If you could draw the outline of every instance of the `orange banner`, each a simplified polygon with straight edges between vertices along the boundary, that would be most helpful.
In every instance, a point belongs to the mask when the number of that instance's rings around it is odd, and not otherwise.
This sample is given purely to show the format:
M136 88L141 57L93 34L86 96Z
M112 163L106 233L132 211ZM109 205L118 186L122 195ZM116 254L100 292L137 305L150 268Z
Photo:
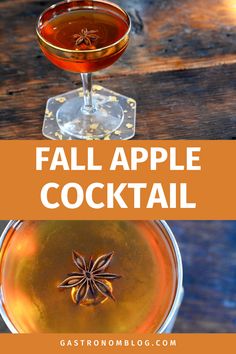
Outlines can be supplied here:
M235 162L236 150L236 141L129 141L124 142L106 141L69 141L65 142L41 141L0 141L1 182L0 187L1 198L0 211L0 219L31 219L35 220L44 219L147 219L236 219L236 209L235 205L236 195L236 166Z
M2 334L0 337L0 342L1 352L11 354L18 352L23 352L26 354L40 354L74 353L78 352L88 354L96 352L101 353L122 353L126 354L133 353L155 353L159 352L163 353L188 354L210 353L221 354L225 352L228 354L235 353L236 338L236 334L182 334L160 335L144 335L140 336L132 334L123 335L107 334L80 334L76 335L52 334L30 335L14 335L10 334L6 335Z

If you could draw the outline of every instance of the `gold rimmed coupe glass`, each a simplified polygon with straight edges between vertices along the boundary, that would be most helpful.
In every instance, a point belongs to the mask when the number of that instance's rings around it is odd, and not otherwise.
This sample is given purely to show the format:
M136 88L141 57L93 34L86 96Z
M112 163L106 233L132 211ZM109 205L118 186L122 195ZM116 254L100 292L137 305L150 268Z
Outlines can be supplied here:
M37 35L41 49L48 60L61 69L82 74L83 90L79 90L68 92L55 99L61 104L56 108L55 117L61 132L73 138L81 139L94 138L102 138L115 131L121 126L127 112L126 108L122 103L126 97L115 93L100 86L96 86L95 94L93 94L92 73L112 65L124 52L128 44L131 27L130 19L127 13L117 5L106 1L100 1L66 0L53 5L44 11L39 18L37 25Z

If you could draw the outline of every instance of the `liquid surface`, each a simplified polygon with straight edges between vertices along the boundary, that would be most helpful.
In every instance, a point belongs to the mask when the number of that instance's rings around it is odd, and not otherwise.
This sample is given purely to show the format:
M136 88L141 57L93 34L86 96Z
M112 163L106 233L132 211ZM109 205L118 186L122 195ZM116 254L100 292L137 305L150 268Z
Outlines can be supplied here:
M89 50L102 48L113 44L122 38L128 30L128 26L121 17L115 14L96 9L96 10L81 9L68 12L66 12L51 19L42 25L40 32L44 39L45 39L52 44L58 47L71 50ZM80 35L81 30L95 31L97 39L93 40L93 37L90 37L91 41L91 45L86 45L84 41L80 45L76 45L76 35Z
M97 333L102 332L126 332L152 333L160 327L168 314L174 299L177 283L176 266L172 250L159 228L154 222L112 221L28 221L22 223L16 231L10 230L0 254L1 265L0 282L3 295L5 311L18 332L22 333L43 332ZM57 285L65 279L65 275L76 270L71 257L72 250L77 250L88 259L92 254L96 259L99 255L115 251L114 256L109 267L108 271L123 276L113 282L113 291L116 301L109 299L95 306L81 306L72 302L69 289L58 289Z

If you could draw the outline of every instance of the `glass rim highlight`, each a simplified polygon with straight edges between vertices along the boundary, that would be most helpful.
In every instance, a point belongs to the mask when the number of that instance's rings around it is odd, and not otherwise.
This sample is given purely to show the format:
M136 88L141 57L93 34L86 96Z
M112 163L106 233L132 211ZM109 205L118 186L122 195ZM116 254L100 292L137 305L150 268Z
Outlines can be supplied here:
M160 228L163 233L164 237L167 238L173 248L173 255L176 259L176 280L177 284L175 293L174 298L167 316L160 327L156 329L153 333L164 333L173 320L177 312L182 300L183 294L183 270L182 259L178 244L172 231L166 221L162 220L150 220L153 222ZM5 310L4 305L2 288L0 285L0 314L10 332L15 334L19 333L8 316ZM13 228L13 233L24 220L10 220L3 231L0 237L0 257L1 255L1 250L6 237L10 229ZM0 258L0 268L1 266L1 256Z
M39 30L40 26L40 22L42 18L48 11L53 9L63 4L72 3L76 1L74 0L64 0L52 5L44 10L39 17L36 26L36 33L40 40L48 46L59 51L69 53L89 53L100 52L106 50L115 46L122 42L129 34L131 30L131 19L127 12L124 10L119 6L109 1L103 0L93 0L94 3L102 3L110 5L115 8L119 9L126 16L128 20L128 28L125 34L117 41L107 46L96 49L86 50L67 49L62 47L59 47L54 45L48 41L41 35ZM90 9L94 8L91 6L86 6L86 8ZM83 1L85 0L76 0L78 2Z
M176 258L176 262L177 270L176 268L177 281L177 285L175 294L174 299L169 312L166 318L160 328L156 329L155 333L164 333L177 313L181 303L183 296L183 268L182 259L179 247L174 235L171 229L166 221L162 220L154 220L155 223L160 227L164 234L164 235L168 237L173 247L173 253Z

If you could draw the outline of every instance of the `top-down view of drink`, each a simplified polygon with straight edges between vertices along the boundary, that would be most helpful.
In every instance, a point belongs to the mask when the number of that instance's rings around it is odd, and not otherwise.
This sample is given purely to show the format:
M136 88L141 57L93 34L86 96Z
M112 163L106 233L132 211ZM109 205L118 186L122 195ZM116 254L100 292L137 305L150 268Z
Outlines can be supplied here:
M183 296L182 281L182 265L180 253L173 234L165 222L155 221L11 221L1 238L0 263L1 314L12 333L56 332L75 333L135 333L161 333L171 331Z
M47 104L45 122L43 132L47 132L47 115L54 115L61 133L66 134L73 138L88 139L103 138L119 129L125 120L135 121L135 101L99 86L92 86L92 80L91 73L105 68L116 62L126 49L128 44L131 24L128 14L118 6L112 3L100 0L90 1L76 0L78 1L63 1L51 6L42 13L37 24L37 33L41 49L47 58L55 65L64 70L82 74L83 89L65 93L50 99Z
M171 331L175 333L225 333L236 332L235 316L236 302L235 264L236 246L235 241L236 221L171 221L167 223L162 221L2 221L0 223L0 319L0 332L25 333L86 333L167 333Z

